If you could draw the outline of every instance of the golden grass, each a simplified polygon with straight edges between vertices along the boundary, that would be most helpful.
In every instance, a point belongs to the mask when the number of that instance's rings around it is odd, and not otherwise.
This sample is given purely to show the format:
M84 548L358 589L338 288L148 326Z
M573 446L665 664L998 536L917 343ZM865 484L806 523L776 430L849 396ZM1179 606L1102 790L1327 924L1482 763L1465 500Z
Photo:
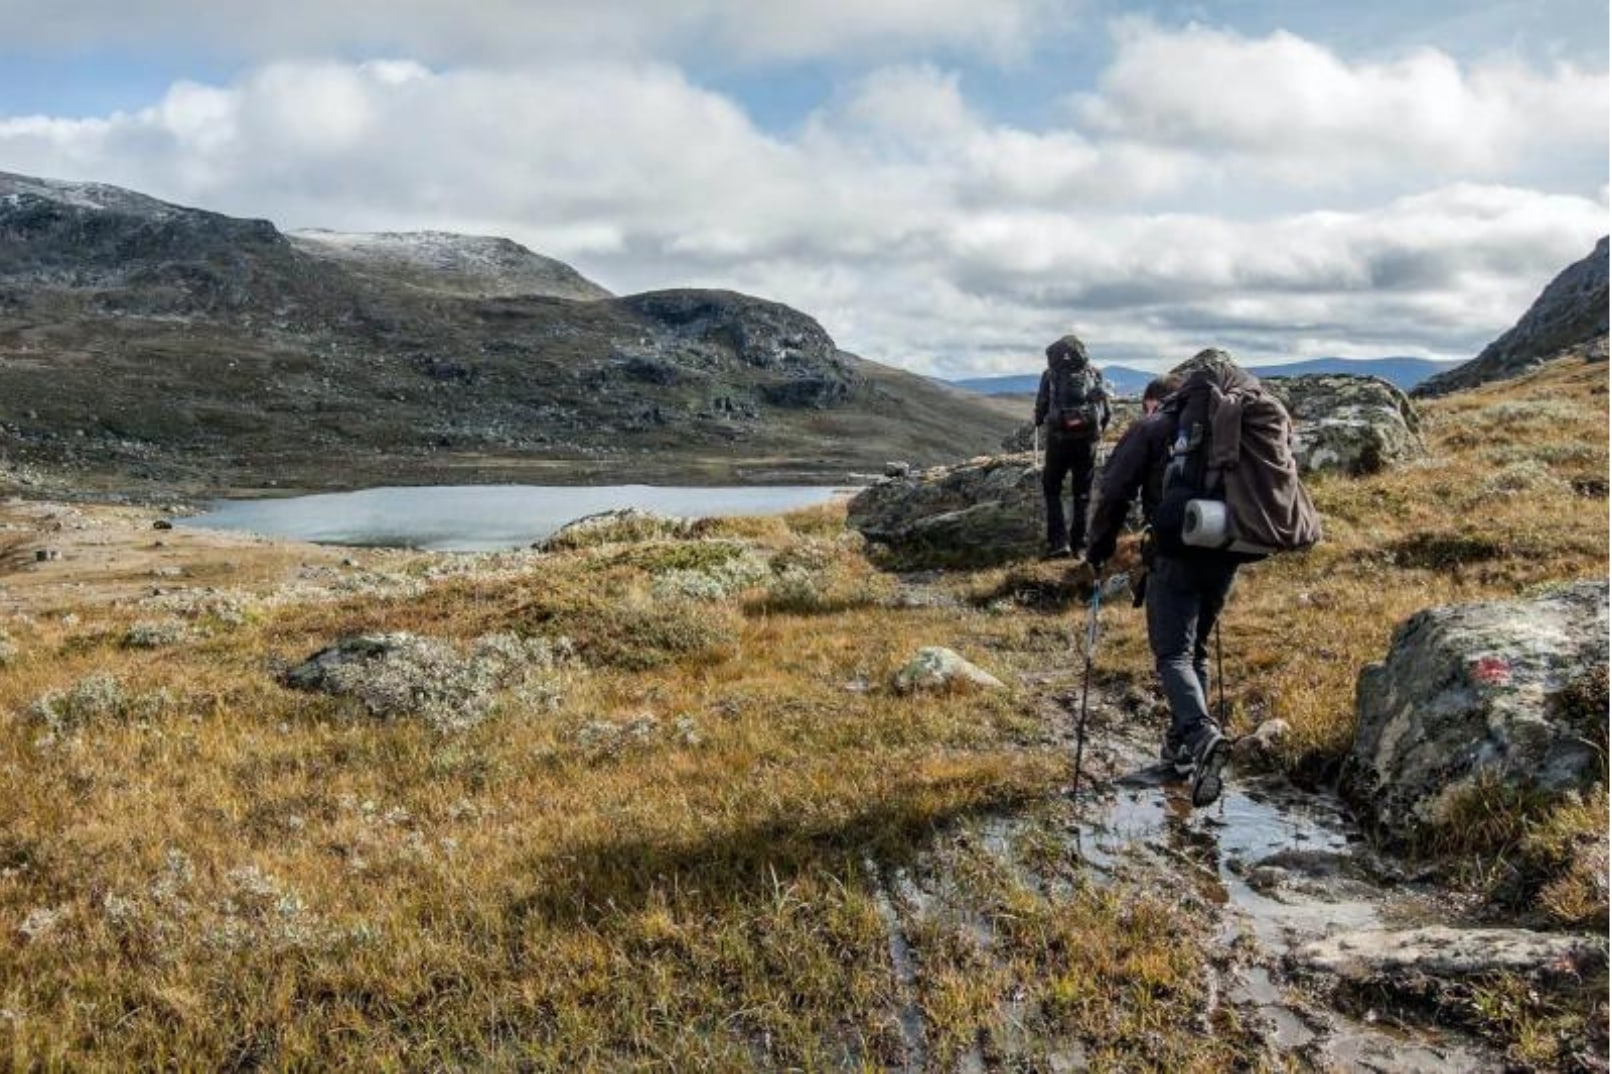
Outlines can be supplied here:
M135 624L176 616L126 604L72 603L3 625L20 652L0 669L0 1062L14 1067L175 1068L881 1069L903 1058L902 1005L924 1013L928 1059L942 1067L1026 1018L1038 1039L1080 1041L1100 1069L1221 1070L1256 1053L1252 1036L1203 992L1201 966L1211 914L1176 892L1089 887L1056 839L1032 851L1066 882L1046 890L960 843L944 854L958 884L951 913L902 913L918 972L908 997L892 963L878 875L914 866L933 835L1003 811L1036 811L1067 782L1067 758L1047 730L1042 693L1075 680L1067 616L982 607L1034 583L1033 572L983 571L946 580L962 607L902 607L829 506L774 519L717 521L683 537L573 549L497 573L429 578L428 559L396 558L393 574L420 584L330 599L270 601L183 616L184 638L149 650L123 644ZM1561 368L1427 407L1435 463L1356 481L1317 482L1330 539L1314 553L1250 569L1226 615L1226 657L1240 726L1281 715L1296 728L1291 764L1316 769L1348 745L1355 673L1384 652L1393 623L1427 604L1520 594L1541 583L1606 573L1606 501L1576 493L1606 468L1605 366ZM505 696L489 720L456 734L367 717L349 701L282 688L276 673L344 635L407 630L463 644L502 630L576 640L557 706ZM1006 692L896 696L888 681L921 645L951 646L1010 684ZM119 701L56 736L28 711L37 699L98 675L114 677ZM1108 611L1102 672L1149 677L1139 614ZM1557 856L1605 806L1533 814L1522 834ZM264 590L289 553L244 550L228 584ZM710 599L667 592L702 570L736 587ZM1567 917L1588 912L1567 870L1549 896ZM1549 422L1497 405L1551 401ZM1019 673L1053 674L1052 685L1020 688ZM752 573L720 573L743 555Z

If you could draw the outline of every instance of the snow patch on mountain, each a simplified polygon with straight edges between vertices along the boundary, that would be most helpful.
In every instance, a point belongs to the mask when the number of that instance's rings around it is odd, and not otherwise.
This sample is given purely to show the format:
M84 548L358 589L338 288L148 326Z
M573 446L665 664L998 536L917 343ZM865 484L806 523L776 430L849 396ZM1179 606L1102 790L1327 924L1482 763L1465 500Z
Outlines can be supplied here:
M540 255L509 239L438 231L358 233L306 228L289 234L292 243L305 254L338 261L361 271L365 266L410 272L410 283L431 289L490 296L541 295L573 299L590 300L613 297L609 291L587 279L566 263Z

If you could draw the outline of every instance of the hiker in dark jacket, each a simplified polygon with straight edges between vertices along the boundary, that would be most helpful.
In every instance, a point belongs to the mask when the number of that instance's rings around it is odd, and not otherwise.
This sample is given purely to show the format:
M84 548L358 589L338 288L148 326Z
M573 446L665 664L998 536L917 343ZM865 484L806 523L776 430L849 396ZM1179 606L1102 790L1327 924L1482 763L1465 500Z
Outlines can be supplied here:
M1136 493L1141 493L1143 523L1149 524L1161 497L1164 474L1175 429L1174 418L1160 413L1163 402L1180 387L1183 378L1173 374L1153 379L1145 388L1142 398L1143 417L1129 425L1111 452L1105 465L1091 524L1088 559L1094 563L1104 561L1112 556L1119 532L1124 526Z
M1042 474L1047 522L1047 558L1083 555L1086 540L1088 511L1098 445L1111 414L1100 370L1090 364L1084 344L1074 335L1065 335L1046 348L1047 368L1042 374L1034 407L1034 425L1046 428L1046 450ZM1072 479L1072 516L1066 518L1061 498L1065 477Z
M1209 372L1192 376L1156 410L1131 427L1108 461L1100 491L1088 561L1098 573L1114 552L1118 533L1132 500L1141 492L1151 537L1144 544L1150 561L1145 593L1148 633L1160 683L1171 709L1171 722L1160 756L1182 776L1191 774L1193 805L1207 805L1218 798L1229 743L1209 711L1208 643L1244 556L1238 553L1186 546L1179 540L1185 502L1197 493L1187 482L1171 479L1172 450L1187 446L1177 438L1206 417L1207 376L1227 385L1253 381L1222 351L1205 351L1196 356L1192 365Z

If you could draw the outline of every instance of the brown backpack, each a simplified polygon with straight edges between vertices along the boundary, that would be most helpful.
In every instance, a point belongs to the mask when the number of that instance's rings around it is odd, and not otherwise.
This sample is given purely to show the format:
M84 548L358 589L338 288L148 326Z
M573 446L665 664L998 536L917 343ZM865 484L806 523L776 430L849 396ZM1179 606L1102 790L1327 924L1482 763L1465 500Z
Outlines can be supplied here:
M1292 448L1292 421L1282 404L1263 389L1257 378L1234 367L1214 367L1193 372L1177 394L1178 426L1155 526L1163 548L1180 552L1188 548L1218 548L1256 556L1309 549L1323 537L1320 517L1300 479Z

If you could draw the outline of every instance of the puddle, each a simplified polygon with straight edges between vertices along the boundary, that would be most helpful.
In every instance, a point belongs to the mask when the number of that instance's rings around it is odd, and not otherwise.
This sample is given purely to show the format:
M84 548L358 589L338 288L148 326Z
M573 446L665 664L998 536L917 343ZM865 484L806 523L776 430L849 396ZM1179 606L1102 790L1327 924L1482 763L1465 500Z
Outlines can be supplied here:
M1194 882L1202 896L1226 910L1221 942L1228 947L1243 933L1255 939L1260 961L1276 967L1295 946L1341 931L1365 929L1426 915L1433 904L1425 895L1404 885L1381 885L1373 880L1364 841L1341 802L1328 794L1301 792L1281 781L1245 781L1228 785L1221 801L1209 809L1193 810L1185 786L1115 788L1109 796L1094 795L1082 801L1070 842L1086 863L1100 874L1117 877L1132 867L1166 869ZM1449 1073L1491 1068L1481 1052L1444 1033L1391 1028L1357 1021L1337 1011L1317 1009L1305 996L1293 992L1264 964L1236 966L1227 985L1227 998L1268 1025L1267 1041L1280 1053L1308 1055L1321 1069Z
M1341 804L1324 794L1301 794L1279 783L1229 786L1220 802L1206 810L1192 810L1185 786L1118 789L1111 798L1083 800L1076 830L1076 849L1088 863L1110 874L1132 855L1162 859L1187 868L1205 898L1238 911L1230 926L1246 926L1270 953L1281 954L1298 939L1314 939L1336 930L1363 928L1381 923L1381 892L1344 874L1360 839ZM1294 876L1300 882L1290 886L1282 882Z
M1302 1020L1286 1003L1283 992L1264 967L1254 966L1241 969L1233 986L1229 991L1230 1000L1241 1005L1250 1006L1272 1026L1270 1038L1277 1048L1286 1051L1304 1048L1320 1035Z

